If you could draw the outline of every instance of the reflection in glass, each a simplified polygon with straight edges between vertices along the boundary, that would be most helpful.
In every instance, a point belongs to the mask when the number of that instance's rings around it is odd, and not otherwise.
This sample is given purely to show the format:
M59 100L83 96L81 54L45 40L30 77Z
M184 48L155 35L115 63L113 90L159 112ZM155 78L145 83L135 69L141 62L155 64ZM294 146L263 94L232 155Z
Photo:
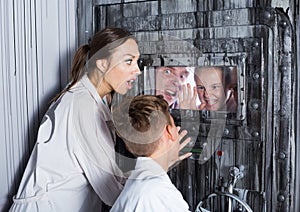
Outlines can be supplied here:
M166 100L169 104L170 108L178 108L178 94L181 89L181 86L186 83L188 77L190 73L189 72L186 67L180 67L162 66L160 67L156 67L156 95L163 95Z
M198 97L202 108L206 110L215 111L221 111L236 112L237 102L237 78L236 67L218 66L203 66L201 67L196 67L195 70L194 77L197 89Z
M148 78L154 77L154 82L152 82L143 89L155 91L153 94L159 95L163 95L167 102L168 102L171 109L181 109L178 98L184 84L185 85L190 84L192 88L196 85L196 93L197 97L196 106L185 108L182 109L195 109L207 111L223 111L231 113L237 113L238 98L237 67L235 66L200 66L194 67L172 66L159 66L157 67L149 67L144 71L145 77L144 82L153 81Z

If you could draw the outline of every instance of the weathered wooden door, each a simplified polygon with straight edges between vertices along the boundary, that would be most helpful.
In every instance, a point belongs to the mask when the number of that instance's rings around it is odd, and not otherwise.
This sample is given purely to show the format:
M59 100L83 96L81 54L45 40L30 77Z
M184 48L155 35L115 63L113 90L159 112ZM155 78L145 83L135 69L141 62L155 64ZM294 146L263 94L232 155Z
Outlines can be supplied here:
M188 111L173 110L173 114L177 122L189 130L194 139L194 156L183 162L168 174L190 205L191 210L195 210L198 203L212 193L227 191L233 172L241 174L232 192L244 201L255 211L293 211L293 204L295 200L293 196L294 176L293 163L295 159L294 135L292 131L294 123L293 101L294 67L292 56L294 51L292 29L289 19L283 11L262 3L257 3L253 1L200 1L194 0L186 1L182 0L174 1L98 1L93 3L85 2L83 15L84 19L80 19L79 25L86 34L79 34L80 42L84 44L93 32L108 26L120 27L125 28L132 32L138 39L145 72L132 92L141 93L152 88L155 83L155 73L150 71L156 66L187 66L191 67L206 66L228 66L236 68L237 86L237 108L234 113L224 114L200 111ZM215 197L208 201L205 207L213 211L227 211L228 203L226 198ZM212 153L199 159L198 151L204 148L214 142ZM242 210L243 205L233 201L231 207L235 210Z

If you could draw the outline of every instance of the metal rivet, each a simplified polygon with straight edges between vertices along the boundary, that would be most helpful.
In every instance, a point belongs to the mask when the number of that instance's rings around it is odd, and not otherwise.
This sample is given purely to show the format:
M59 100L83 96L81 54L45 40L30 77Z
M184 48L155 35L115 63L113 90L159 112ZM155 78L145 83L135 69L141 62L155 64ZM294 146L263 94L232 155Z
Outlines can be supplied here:
M281 117L282 117L286 116L287 112L286 113L286 109L282 108L283 109L279 110L279 113Z
M281 21L280 24L281 27L285 28L287 26L287 22L285 21Z
M257 102L253 102L251 105L253 109L257 110L259 108L259 104Z
M278 154L278 158L282 160L286 158L286 154L284 152L281 152Z
M194 22L192 17L187 17L186 19L186 23L190 24L194 24L192 23Z
M252 78L253 76L253 79L257 80L257 79L261 78L260 77L259 73L253 73Z
M239 206L238 209L238 211L242 212L243 211L244 211L242 206Z
M259 137L259 135L260 135L258 131L256 131L252 133L252 136L255 137Z
M256 40L253 44L253 47L255 47L259 46L259 42L257 41Z
M271 13L269 11L265 11L264 13L264 17L267 19L270 19L271 17Z
M223 135L228 135L229 134L229 130L226 128L225 128L223 133L225 134Z
M281 72L286 72L287 71L287 67L285 66L281 66L280 69Z
M231 19L232 18L228 15L225 15L224 18L224 20L228 20L227 21Z
M285 200L285 196L281 194L277 196L277 200L280 202L284 202Z

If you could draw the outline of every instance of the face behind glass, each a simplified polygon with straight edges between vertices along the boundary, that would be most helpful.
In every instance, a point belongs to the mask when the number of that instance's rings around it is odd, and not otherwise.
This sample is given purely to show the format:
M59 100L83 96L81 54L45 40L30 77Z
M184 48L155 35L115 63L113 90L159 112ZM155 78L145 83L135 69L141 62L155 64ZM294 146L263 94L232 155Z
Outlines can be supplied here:
M181 86L185 83L187 78L189 74L185 67L160 67L156 68L156 95L163 95L165 99L168 103L170 105L174 104L177 99L178 93L181 89Z
M197 87L198 98L199 96L200 101L206 105L205 108L208 110L216 111L219 110L225 110L226 108L226 97L224 91L223 83L222 81L223 77L222 69L217 67L204 67L194 73L196 74L195 78L195 82Z

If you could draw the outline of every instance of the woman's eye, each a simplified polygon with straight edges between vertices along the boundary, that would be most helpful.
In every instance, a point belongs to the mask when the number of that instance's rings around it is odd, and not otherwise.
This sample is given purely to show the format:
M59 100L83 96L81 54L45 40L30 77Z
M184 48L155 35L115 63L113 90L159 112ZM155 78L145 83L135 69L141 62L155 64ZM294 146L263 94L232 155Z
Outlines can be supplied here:
M166 74L171 74L172 73L171 70L167 69L165 69L164 72Z
M199 90L205 90L205 87L203 86L198 85L197 88Z
M131 65L132 61L132 59L127 59L126 62L128 65Z
M182 79L186 79L186 76L184 75L180 75L181 80Z
M219 89L223 86L218 85L214 85L213 87L212 85L212 89Z

